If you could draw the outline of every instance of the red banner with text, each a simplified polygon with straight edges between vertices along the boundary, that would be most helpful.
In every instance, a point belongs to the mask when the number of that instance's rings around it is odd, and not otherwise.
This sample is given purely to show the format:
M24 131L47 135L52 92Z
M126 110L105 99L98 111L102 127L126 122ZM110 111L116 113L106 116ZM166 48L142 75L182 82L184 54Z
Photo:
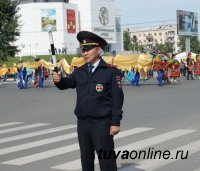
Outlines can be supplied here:
M68 33L76 33L76 21L75 10L72 10L68 9L67 12L67 29Z

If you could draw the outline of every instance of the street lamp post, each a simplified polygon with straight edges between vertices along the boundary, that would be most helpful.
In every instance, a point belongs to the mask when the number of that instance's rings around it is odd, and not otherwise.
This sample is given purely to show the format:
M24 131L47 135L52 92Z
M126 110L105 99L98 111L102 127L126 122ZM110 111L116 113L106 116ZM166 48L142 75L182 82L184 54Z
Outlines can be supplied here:
M30 55L31 56L32 56L31 51L31 45L29 45Z
M22 52L25 47L25 44L20 44L22 45L19 45L20 50L19 57L19 61L23 60L22 59L22 55L23 57Z
M37 59L37 48L38 44L36 42L35 47L35 56Z

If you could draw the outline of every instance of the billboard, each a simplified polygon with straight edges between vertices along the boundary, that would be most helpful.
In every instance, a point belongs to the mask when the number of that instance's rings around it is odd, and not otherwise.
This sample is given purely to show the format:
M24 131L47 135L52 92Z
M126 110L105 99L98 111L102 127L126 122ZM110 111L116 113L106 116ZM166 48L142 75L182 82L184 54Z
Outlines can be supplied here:
M68 33L76 33L76 21L75 10L68 9L66 13L67 13L67 29Z
M41 19L42 27L42 31L46 32L47 30L47 32L50 31L56 31L56 9L41 9Z
M177 13L177 17L178 33L179 35L192 36L198 36L198 14L193 12L184 11L180 10L178 10Z

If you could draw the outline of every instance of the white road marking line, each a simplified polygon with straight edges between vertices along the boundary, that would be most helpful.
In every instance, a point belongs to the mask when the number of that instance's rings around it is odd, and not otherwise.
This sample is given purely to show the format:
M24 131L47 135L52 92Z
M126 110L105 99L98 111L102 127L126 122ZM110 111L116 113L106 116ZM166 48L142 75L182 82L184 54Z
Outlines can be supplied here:
M10 137L8 137L0 139L0 144L2 143L9 142L17 140L19 140L32 137L46 134L57 132L70 129L78 127L75 125L67 125L65 126L58 127L47 129L46 129L39 131L28 133L14 136Z
M139 127L137 128L136 128L124 131L121 132L115 136L114 135L114 139L118 139L118 137L121 138L136 134L144 132L149 131L153 129L155 128L153 128Z
M197 130L188 130L178 129L173 131L172 131L164 133L165 134L162 134L149 138L142 140L138 142L133 143L120 147L116 149L117 151L122 150L130 150L128 151L135 150L139 150L147 147L150 146L164 142L175 138L189 134L194 132Z
M200 171L200 167L198 168L192 171Z
M166 141L169 140L180 137L181 136L186 135L190 133L194 132L194 130L176 130L162 134L149 138L133 143L120 147L116 148L115 150L116 152L120 150L122 151L126 150L130 151L135 150L140 150L149 146L161 143ZM56 166L52 167L53 169L70 170L76 170L81 169L81 162L79 158L78 160L76 160L69 162ZM97 157L95 157L95 164L99 163L98 162Z
M48 125L50 124L44 123L35 123L37 124L33 124L19 127L13 128L2 130L0 130L0 134L11 133L9 132L14 132L22 130L24 130L32 128L44 126Z
M19 158L4 162L4 164L15 165L22 165L30 163L44 159L45 159L56 156L64 154L70 152L72 152L79 149L79 144L77 143L70 145L59 148L58 148L51 150L39 153L38 153L31 155ZM136 128L134 129L124 131L121 132L121 137L119 133L118 135L115 139L123 138L127 133L127 136L132 135L139 133L149 130L153 129L151 128L139 128L141 129ZM129 132L132 130L132 134Z
M6 123L0 124L0 128L8 126L19 125L17 124L22 124L24 122L9 122L11 123Z
M66 140L77 137L77 133L72 133L68 134L55 137L43 139L41 140L35 141L28 143L22 144L15 146L5 148L1 149L0 150L0 156L2 155L11 153L23 150L32 148L37 147L44 145L45 145L61 141Z
M181 153L179 153L178 158L177 160L176 157L177 151L182 150L183 152L183 157L185 157L186 153L186 151L188 151L188 155L190 155L200 151L200 140L198 140L193 142L182 146L177 148L170 151L171 155L170 156L174 158L172 159L173 158L166 159L168 160L162 159L158 160L160 159L145 160L138 163L139 165L135 168L144 169L146 171L152 171L159 168L171 163L175 162L176 161L181 159Z

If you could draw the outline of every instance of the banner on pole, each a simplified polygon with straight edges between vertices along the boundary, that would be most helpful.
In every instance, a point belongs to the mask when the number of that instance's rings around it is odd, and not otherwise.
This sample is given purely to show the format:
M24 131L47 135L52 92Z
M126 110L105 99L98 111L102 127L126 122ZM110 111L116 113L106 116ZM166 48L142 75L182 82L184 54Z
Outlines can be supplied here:
M75 10L68 9L66 13L67 13L67 29L68 33L76 33L76 19Z

